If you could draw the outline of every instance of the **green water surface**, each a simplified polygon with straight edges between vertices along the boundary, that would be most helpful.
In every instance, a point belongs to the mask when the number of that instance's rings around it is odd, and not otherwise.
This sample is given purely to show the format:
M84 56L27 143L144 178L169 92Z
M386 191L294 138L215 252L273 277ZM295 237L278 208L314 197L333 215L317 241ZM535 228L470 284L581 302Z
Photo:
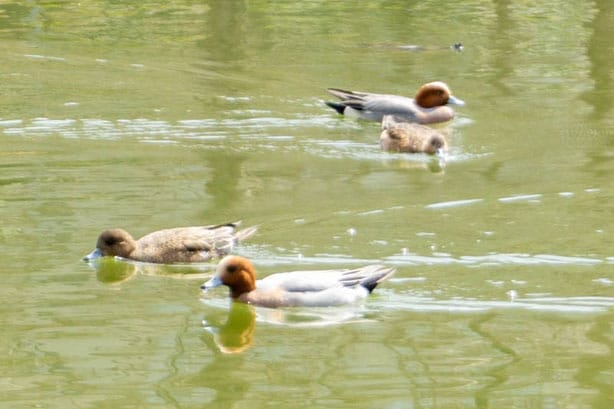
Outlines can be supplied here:
M470 1L455 3L428 1L237 1L91 1L0 1L0 271L1 285L0 386L2 408L572 408L614 408L614 71L614 3L607 1ZM215 263L193 266L151 266L107 260L92 266L81 261L103 228L122 227L137 236L168 227L237 221L260 226L259 233L236 251L252 259L262 276L279 271L339 268L375 263L397 267L397 273L360 306L272 311L230 304L223 289L202 294L198 286L211 275ZM467 103L442 130L449 134L450 150L444 159L384 153L378 147L379 125L342 118L323 104L328 86L412 96L420 83L443 80ZM457 41L465 45L462 53L449 49Z

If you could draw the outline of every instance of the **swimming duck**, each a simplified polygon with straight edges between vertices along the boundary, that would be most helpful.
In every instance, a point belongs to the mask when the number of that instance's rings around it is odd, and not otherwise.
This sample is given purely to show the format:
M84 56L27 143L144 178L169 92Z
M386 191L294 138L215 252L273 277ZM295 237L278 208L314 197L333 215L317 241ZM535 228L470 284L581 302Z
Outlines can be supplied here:
M449 121L455 116L454 110L448 105L465 105L463 101L453 96L447 84L438 81L421 85L414 99L396 95L379 94L345 90L329 87L328 92L339 98L342 102L324 102L330 107L335 109L338 113L372 121L381 122L384 115L390 114L402 117L405 121L426 124Z
M390 277L394 273L394 269L384 267L380 265L373 265L352 269L338 270L298 271L272 274L260 280L256 280L256 274L253 264L247 259L241 256L231 255L223 258L218 264L215 275L201 286L202 291L223 285L230 287L230 297L236 301L271 308L295 306L328 306L348 304L367 297L379 283Z
M436 130L424 125L402 121L398 121L393 115L385 115L382 121L382 131L380 135L380 145L383 150L395 152L420 153L437 154L447 150L448 146L445 136Z
M202 262L228 254L233 248L235 244L252 236L257 230L257 225L238 231L236 229L240 222L203 226L172 228L153 232L135 241L129 233L122 229L112 229L103 231L97 241L96 248L88 255L84 257L85 262L103 256L116 256L137 261L168 264L177 263Z

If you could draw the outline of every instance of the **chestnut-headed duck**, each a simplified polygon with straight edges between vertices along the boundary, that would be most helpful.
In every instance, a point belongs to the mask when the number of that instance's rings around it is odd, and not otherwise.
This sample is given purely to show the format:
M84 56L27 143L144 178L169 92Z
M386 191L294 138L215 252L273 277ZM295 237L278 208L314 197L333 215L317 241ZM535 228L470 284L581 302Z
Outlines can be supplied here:
M380 145L383 150L394 152L417 153L439 154L446 151L448 146L445 136L436 130L424 125L402 121L392 115L385 115L382 121L382 131L380 135Z
M150 233L135 241L129 233L122 229L112 229L103 231L97 241L96 248L88 255L84 257L85 262L103 256L115 256L142 262L167 264L176 263L202 262L221 257L231 252L237 243L250 237L256 233L257 225L241 230L235 231L240 222L216 225L173 228Z
M408 122L414 122L422 124L445 122L454 118L454 110L448 105L465 105L463 101L453 96L447 84L438 81L425 84L420 87L414 99L397 95L379 94L345 90L329 87L328 92L339 98L341 102L324 102L330 107L342 114L372 121L381 122L385 114L396 115Z
M300 306L319 307L349 304L367 297L379 283L391 276L396 270L379 265L372 265L353 269L308 271L297 271L273 274L260 280L256 280L256 274L253 264L246 258L234 255L230 255L223 258L218 265L214 276L200 287L203 291L223 285L229 286L230 296L235 301L271 308Z

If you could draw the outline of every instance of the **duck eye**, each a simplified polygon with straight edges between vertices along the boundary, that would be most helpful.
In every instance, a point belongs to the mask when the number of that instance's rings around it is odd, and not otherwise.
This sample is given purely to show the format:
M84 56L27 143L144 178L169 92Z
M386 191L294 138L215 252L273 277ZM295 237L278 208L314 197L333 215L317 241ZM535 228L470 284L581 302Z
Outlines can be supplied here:
M235 273L238 269L237 265L232 264L228 266L227 267L227 272L233 274L231 273Z

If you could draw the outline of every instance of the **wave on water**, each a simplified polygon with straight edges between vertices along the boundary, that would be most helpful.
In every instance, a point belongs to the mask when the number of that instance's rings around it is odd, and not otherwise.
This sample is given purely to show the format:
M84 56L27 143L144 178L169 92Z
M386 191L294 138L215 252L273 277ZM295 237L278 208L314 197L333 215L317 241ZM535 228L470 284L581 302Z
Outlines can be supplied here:
M445 312L458 313L485 312L495 310L522 310L555 313L598 313L605 312L614 308L614 297L588 297L584 296L570 297L564 297L537 295L533 296L529 294L522 297L514 296L514 292L508 292L508 300L484 300L453 298L455 299L439 299L402 294L395 294L385 300L378 301L378 307L385 307L390 309L423 312Z
M242 135L249 135L255 130L260 130L286 128L345 128L349 129L358 127L356 123L335 120L332 116L318 116L287 118L268 116L225 119L185 119L174 122L163 120L142 118L109 120L96 118L73 119L69 118L59 119L54 119L42 117L28 120L18 119L0 119L0 129L4 134L16 136L45 136L51 134L69 138L99 139L103 138L114 139L120 137L129 137L148 138L155 136L164 135L168 138L184 139L209 138L211 133L225 135L231 133Z
M477 266L530 265L593 265L606 263L611 264L610 260L597 258L543 254L509 253L494 253L483 255L465 255L456 257L443 253L429 256L407 254L409 255L396 255L388 257L384 260L386 264L397 265L454 265Z
M242 254L254 260L257 264L265 266L282 266L287 265L299 270L303 266L310 266L309 269L326 268L333 266L354 266L368 264L383 264L392 266L449 265L460 265L468 267L482 267L515 265L530 266L591 266L603 264L614 264L614 259L610 257L604 259L600 258L544 254L512 253L493 253L482 255L467 255L455 256L445 253L434 253L430 255L408 254L407 253L388 256L380 259L372 258L358 258L343 254L318 254L307 256L300 253L284 254L260 249L251 251L247 245L242 248Z
M70 119L72 118L56 119L41 117L27 120L17 119L0 119L0 133L10 136L21 137L37 137L58 136L70 139L99 139L116 140L122 138L134 138L144 143L174 144L191 143L198 141L222 141L228 138L248 139L252 148L257 148L259 143L269 151L271 142L285 143L292 142L293 147L324 158L349 158L359 160L392 161L414 164L423 167L436 161L441 168L447 163L471 160L484 155L465 152L455 146L442 157L437 158L424 154L415 154L411 155L382 152L378 145L379 127L373 126L373 138L367 142L347 139L322 139L320 129L333 130L345 132L365 129L365 125L356 121L342 120L330 115L298 115L290 118L273 116L270 111L231 111L232 117L228 118L185 119L173 121L143 118L109 120L97 118ZM304 136L305 130L314 129L314 137Z

